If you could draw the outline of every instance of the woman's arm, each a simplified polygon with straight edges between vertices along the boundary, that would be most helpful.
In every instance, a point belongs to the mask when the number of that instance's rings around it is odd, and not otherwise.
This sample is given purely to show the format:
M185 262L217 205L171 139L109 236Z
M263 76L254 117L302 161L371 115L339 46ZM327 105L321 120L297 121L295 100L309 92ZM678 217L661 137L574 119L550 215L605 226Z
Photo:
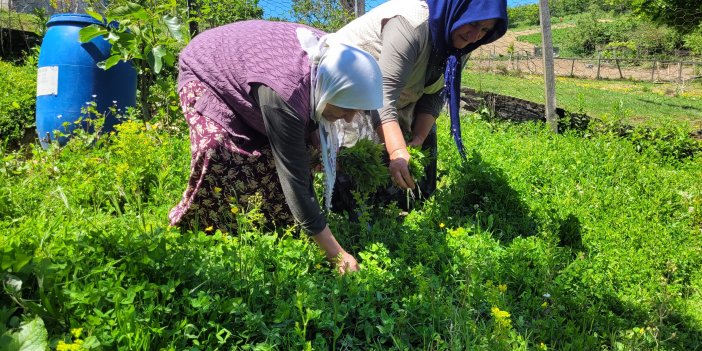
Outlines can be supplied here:
M322 250L325 251L327 259L328 260L336 265L338 271L342 274L359 270L359 266L355 258L344 250L335 238L328 226L326 226L323 231L316 235L312 236L313 239Z
M432 114L420 112L421 113L417 113L412 131L412 138L408 144L408 145L413 146L421 146L428 135L432 128L435 123L436 118Z
M415 188L414 182L409 172L408 165L410 156L401 129L397 120L397 102L408 81L420 52L420 43L414 29L405 18L398 16L388 20L385 24L382 31L382 47L379 59L379 64L383 73L384 106L379 110L379 125L375 129L384 142L390 158L390 173L395 184L404 189Z
M306 143L307 131L306 124L280 96L267 86L261 85L254 89L254 94L262 111L264 123L276 165L276 170L288 205L293 215L303 228L325 252L327 259L333 262L341 273L358 270L358 265L354 257L348 253L339 245L328 226L312 187L310 161Z

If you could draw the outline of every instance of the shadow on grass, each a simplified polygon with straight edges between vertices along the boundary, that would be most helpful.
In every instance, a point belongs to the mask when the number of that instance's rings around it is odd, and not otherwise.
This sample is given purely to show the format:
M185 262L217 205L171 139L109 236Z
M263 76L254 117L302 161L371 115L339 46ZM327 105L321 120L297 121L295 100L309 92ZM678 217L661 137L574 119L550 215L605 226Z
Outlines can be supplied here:
M563 348L569 348L594 335L598 336L601 347L609 346L615 349L630 350L702 350L702 331L697 323L691 317L680 314L680 301L669 292L660 292L656 295L654 304L636 304L624 301L617 297L615 292L610 289L605 293L586 296L576 293L563 295L559 301L565 308L561 311L568 311L566 319L578 326L573 330L580 330L580 334L563 334L562 330L554 334L552 342Z
M636 100L647 103L655 105L662 105L671 107L675 108L679 108L683 110L690 111L697 111L702 112L702 108L696 107L691 104L675 103L671 103L660 101L656 101L644 98L638 97L637 96Z
M493 232L503 244L510 241L518 236L529 236L535 234L538 225L530 216L529 210L522 201L517 191L512 188L502 170L487 163L478 152L474 151L462 165L458 165L440 183L444 183L435 194L436 213L434 218L445 218L447 225L459 226L467 222L474 222L482 228Z

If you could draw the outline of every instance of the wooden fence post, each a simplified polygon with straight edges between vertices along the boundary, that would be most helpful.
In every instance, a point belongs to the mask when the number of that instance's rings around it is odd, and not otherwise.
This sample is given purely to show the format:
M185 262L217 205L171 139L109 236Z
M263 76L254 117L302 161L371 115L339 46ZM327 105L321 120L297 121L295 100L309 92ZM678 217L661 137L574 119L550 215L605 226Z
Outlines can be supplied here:
M576 62L575 58L573 58L571 68L570 77L574 77L574 70L575 60Z
M544 73L546 100L545 102L546 120L554 134L558 132L558 127L556 111L555 80L554 63L554 56L552 38L549 4L549 0L540 0L539 4L542 33L542 53L544 64Z
M654 60L652 66L651 81L654 82L654 79L656 67L657 62L658 61Z
M683 68L683 64L681 60L679 63L678 76L678 80L681 84L683 82L682 75Z
M620 75L620 79L623 79L624 78L622 72L620 65L619 59L617 57L616 62L616 64Z

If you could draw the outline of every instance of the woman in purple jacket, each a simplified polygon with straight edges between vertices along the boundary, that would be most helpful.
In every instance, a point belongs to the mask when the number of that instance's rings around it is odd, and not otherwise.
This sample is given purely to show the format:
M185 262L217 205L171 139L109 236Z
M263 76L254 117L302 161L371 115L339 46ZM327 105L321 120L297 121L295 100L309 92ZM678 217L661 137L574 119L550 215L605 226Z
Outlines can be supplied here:
M235 215L240 208L246 208L255 194L262 196L261 210L270 224L277 226L288 225L296 221L325 252L328 259L334 262L341 273L359 269L356 259L341 247L330 230L312 187L310 146L316 146L321 152L325 175L325 203L329 207L336 169L335 160L338 144L334 122L341 119L349 121L357 111L382 107L382 74L374 58L364 51L348 45L327 45L323 32L300 24L257 20L229 24L203 32L193 39L180 55L178 86L181 105L190 129L191 153L191 169L187 188L180 203L169 212L171 225L208 231L216 229L231 233L237 230Z

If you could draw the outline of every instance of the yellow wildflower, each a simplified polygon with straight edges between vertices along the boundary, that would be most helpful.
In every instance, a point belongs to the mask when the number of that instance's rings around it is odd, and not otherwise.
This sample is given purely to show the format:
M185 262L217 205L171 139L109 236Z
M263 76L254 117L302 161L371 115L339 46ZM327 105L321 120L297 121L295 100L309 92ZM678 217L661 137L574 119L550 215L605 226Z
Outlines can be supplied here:
M445 224L444 223L440 223L439 226L442 230L445 226Z
M539 345L539 350L543 350L543 351L547 350L547 345L546 347L545 343L541 342Z
M497 307L492 307L491 312L492 315L495 320L495 323L499 326L506 328L508 328L511 326L510 313L506 311L501 310Z
M548 307L549 303L546 301L544 301L541 305L541 307L545 309L546 308Z
M501 293L505 293L507 291L507 287L506 284L500 284L499 286L498 284L498 289Z
M214 187L214 192L216 193L220 193L222 190L222 188L218 187Z
M232 214L236 214L235 215L239 212L239 208L236 206L232 206L230 210Z
M510 318L511 316L511 314L507 311L500 310L498 307L493 307L491 310L493 317L500 319Z
M213 229L213 226L208 226L210 227L205 228L205 232L209 232L213 231L214 227Z
M82 350L81 343L82 345L82 340L76 340L76 342L75 343L67 344L63 341L59 341L56 348L56 351L77 351Z
M70 330L70 332L73 336L75 338L80 338L81 334L82 334L83 328L74 328Z

